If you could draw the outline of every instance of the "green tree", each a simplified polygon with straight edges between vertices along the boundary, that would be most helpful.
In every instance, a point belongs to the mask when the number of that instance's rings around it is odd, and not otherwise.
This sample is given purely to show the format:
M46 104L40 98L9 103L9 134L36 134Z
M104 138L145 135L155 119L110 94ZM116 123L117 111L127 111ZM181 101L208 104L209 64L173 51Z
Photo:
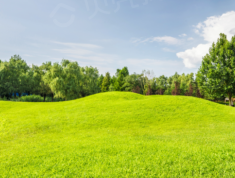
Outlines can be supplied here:
M12 90L8 87L12 86L10 84L10 77L11 71L9 67L9 63L5 61L6 62L1 62L0 65L0 93L1 97L7 96L7 98L8 98L11 91Z
M49 85L50 81L50 79L48 75L50 75L50 71L52 67L52 66L51 62L45 62L47 63L43 63L39 68L39 70L35 70L35 74L34 72L35 76L36 74L35 79L37 78L40 81L39 86L39 90L40 96L41 94L44 98L44 103L45 101L45 99L47 95L51 95L52 97L52 102L53 100L53 96L54 96L53 92L50 87ZM48 74L47 76L45 75Z
M233 103L232 98L235 93L235 74L234 70L235 66L235 36L232 37L231 41L228 41L226 35L224 34L220 34L220 38L218 39L216 44L214 43L213 42L211 49L210 47L209 53L204 56L202 62L201 66L197 74L197 80L199 87L204 93L209 95L214 98L219 98L224 96L228 96L229 100L229 106L233 105Z
M125 89L123 87L125 81L125 77L129 75L129 72L127 67L124 67L124 68L120 70L121 69L117 69L116 75L117 77L117 81L114 86L116 87L114 88L118 91L124 91Z
M139 75L135 73L134 74L126 76L124 80L123 90L124 89L126 91L132 91L136 90L136 87L140 87L139 88L141 87L140 81L141 83L140 79L140 75Z
M46 70L45 72L45 76L44 74L43 80L47 87L48 86L49 86L51 95L52 95L52 102L55 94L56 91L58 97L59 94L60 96L60 90L62 87L63 83L58 83L61 81L63 70L62 66L58 63L54 63L47 72Z
M103 80L102 85L101 91L104 92L105 92L109 91L110 81L111 79L110 74L111 73L107 72Z
M165 93L163 92L167 90L168 82L167 84L167 79L169 79L165 76L164 75L160 76L160 77L155 79L156 81L156 83L157 93L161 95Z
M26 82L29 78L26 73L29 72L30 67L27 64L19 55L15 55L10 58L9 62L7 62L3 63L2 69L5 76L4 75L5 80L4 85L6 92L9 93L13 94L13 92L15 97L16 97L16 93L18 93L20 94L29 90L30 84Z
M98 82L99 92L101 92L102 85L104 77L103 74L101 74L98 79Z
M154 79L154 73L152 71L148 70L143 70L141 75L140 76L141 93L145 95L147 94L148 95L152 94L156 87L156 83Z
M97 93L100 91L99 84L99 73L97 68L89 67L83 67L81 68L83 77L82 78L82 87L81 92L82 96L86 96Z
M54 63L50 70L45 74L45 79L46 83L48 83L55 97L58 97L66 99L64 100L71 99L72 99L80 97L81 88L82 76L81 70L77 62L71 62L68 60L63 59L61 63L61 65L57 63Z

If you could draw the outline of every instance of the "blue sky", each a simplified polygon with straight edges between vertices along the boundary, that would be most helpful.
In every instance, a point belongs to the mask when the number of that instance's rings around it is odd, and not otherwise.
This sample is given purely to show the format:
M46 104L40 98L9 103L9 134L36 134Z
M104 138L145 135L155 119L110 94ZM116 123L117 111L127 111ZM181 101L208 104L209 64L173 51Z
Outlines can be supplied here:
M203 55L207 53L210 46L219 36L221 32L227 34L229 40L235 33L235 0L119 0L52 0L48 1L44 0L37 1L27 0L2 0L0 8L0 60L7 60L15 54L19 54L29 64L39 65L43 62L49 61L56 62L60 62L63 58L78 62L80 66L90 66L97 67L101 73L109 72L113 75L117 68L128 67L130 73L140 73L144 70L152 70L156 76L163 75L173 75L175 72L182 73L196 72L199 66Z

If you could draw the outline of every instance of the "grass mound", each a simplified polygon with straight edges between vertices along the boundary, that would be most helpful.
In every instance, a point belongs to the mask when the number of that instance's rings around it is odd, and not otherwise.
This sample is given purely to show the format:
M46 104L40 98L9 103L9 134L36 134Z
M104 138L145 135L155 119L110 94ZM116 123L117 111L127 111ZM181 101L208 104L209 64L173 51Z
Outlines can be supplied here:
M146 96L125 92L108 92L94 95L84 98L72 101L53 103L25 103L0 101L0 172L2 177L179 177L183 176L190 177L197 177L201 176L210 177L235 177L235 109L194 97L174 96Z

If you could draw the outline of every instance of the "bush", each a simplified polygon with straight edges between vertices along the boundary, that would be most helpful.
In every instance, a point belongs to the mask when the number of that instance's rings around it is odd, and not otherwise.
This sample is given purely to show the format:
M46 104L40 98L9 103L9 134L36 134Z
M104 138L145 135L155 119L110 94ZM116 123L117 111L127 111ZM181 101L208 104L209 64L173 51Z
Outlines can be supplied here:
M43 102L44 100L44 98L39 95L30 95L28 96L23 96L18 99L18 101L27 102Z
M23 96L21 97L17 100L11 100L14 101L29 102L44 102L44 97L42 97L39 95L30 95L28 96ZM53 98L53 102L64 101L63 99L59 98ZM45 102L52 102L52 97L46 97L45 100Z
M53 102L64 101L64 99L59 98L55 98L54 96L53 101ZM46 97L45 100L45 102L52 102L52 97Z
M2 99L0 96L0 101L7 101L7 97L5 95Z
M15 101L15 102L19 101L19 98L10 98L10 101Z

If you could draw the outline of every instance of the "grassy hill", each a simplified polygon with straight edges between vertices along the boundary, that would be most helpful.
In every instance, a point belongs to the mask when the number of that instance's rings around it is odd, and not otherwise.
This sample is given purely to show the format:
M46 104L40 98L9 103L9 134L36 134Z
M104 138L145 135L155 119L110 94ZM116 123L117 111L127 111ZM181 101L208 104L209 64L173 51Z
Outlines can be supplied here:
M125 92L110 92L95 95L72 101L53 103L29 103L0 101L0 177L179 177L188 176L197 177L201 176L210 177L235 177L235 108L225 106L194 97L174 96L146 96Z

